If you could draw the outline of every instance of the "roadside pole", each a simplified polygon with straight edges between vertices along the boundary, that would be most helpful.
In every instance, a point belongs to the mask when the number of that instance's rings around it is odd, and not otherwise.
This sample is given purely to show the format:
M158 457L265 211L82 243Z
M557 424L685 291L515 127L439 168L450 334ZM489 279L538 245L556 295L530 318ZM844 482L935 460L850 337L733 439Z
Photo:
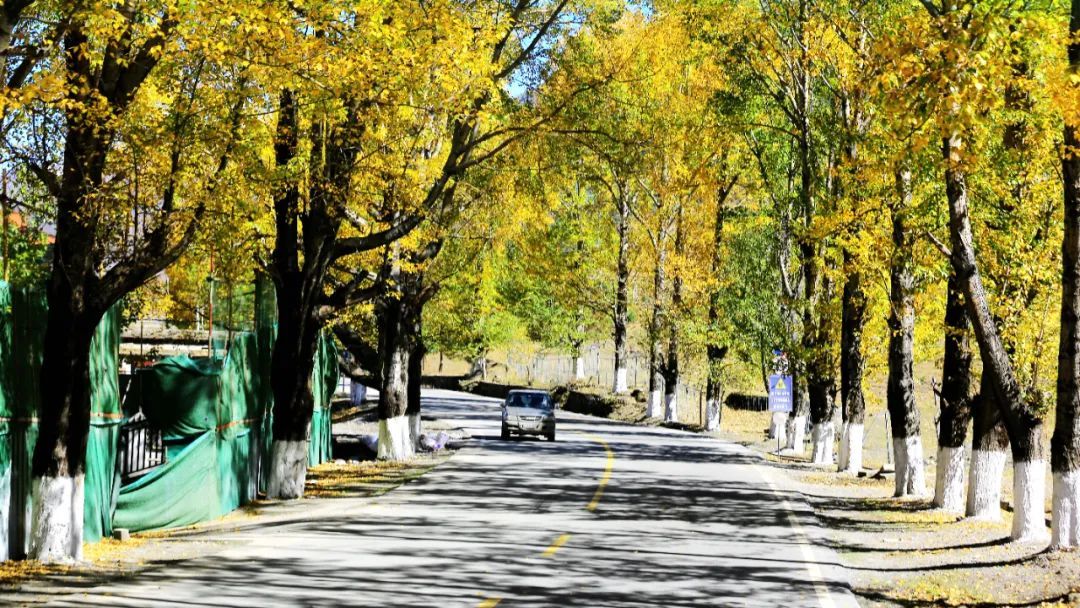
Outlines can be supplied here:
M793 409L792 386L792 377L788 375L774 374L769 376L769 392L768 399L769 411L774 417L778 413L790 413ZM776 432L777 444L777 453L781 452L780 441L780 434Z

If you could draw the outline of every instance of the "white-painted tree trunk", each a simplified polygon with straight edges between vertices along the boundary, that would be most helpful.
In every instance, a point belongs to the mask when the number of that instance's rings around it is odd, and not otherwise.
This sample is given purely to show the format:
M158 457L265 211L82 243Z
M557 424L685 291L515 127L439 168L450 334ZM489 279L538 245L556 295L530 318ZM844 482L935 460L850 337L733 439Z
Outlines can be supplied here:
M841 435L838 470L842 473L856 475L862 470L862 463L864 436L864 425L856 423L844 423Z
M720 405L715 399L709 399L706 404L706 411L705 430L711 432L718 431L720 427Z
M1058 549L1074 548L1080 546L1080 469L1054 473L1052 516L1053 523L1051 546Z
M574 379L578 381L584 380L586 378L585 369L585 359L581 356L579 356L574 359Z
M909 496L926 496L926 486L923 450L920 436L911 436L903 438L893 438L893 445L895 460L895 489L894 496L900 497Z
M677 393L673 393L665 395L665 422L678 422L678 400Z
M788 416L786 423L787 439L785 449L797 454L801 454L805 453L805 438L806 416Z
M793 417L789 416L786 423L787 438L786 449L794 453L799 454L805 453L805 447L806 439L805 435L806 423L806 416L797 416Z
M620 394L628 392L628 377L627 370L624 366L615 370L615 376L613 390L616 394Z
M963 513L965 509L964 477L965 473L965 447L939 447L937 454L935 488L933 503L934 507L949 513Z
M35 479L33 486L33 515L30 552L30 557L45 563L72 563L82 560L84 492L84 475L74 477L62 476L47 476Z
M787 414L783 412L774 412L771 417L769 431L769 438L777 441L780 446L787 446Z
M379 434L377 456L379 460L403 461L409 459L413 454L412 444L409 438L409 421L407 416L403 415L397 417L379 420Z
M267 497L273 499L297 499L303 496L306 479L308 452L308 440L293 440L289 441L276 439L272 441L271 455L270 474L267 485Z
M11 477L12 467L10 465L0 473L0 562L9 560L10 531L11 483Z
M661 416L663 412L663 390L655 390L650 392L647 403L646 416L648 418L657 418Z
M812 432L812 463L819 465L832 465L834 460L835 427L833 421L826 421L819 424L814 424Z
M1006 452L1002 450L973 450L969 472L969 483L966 510L966 516L975 519L989 521L997 521L1001 519L1001 489L1006 458Z
M422 434L422 422L420 414L408 414L409 435L409 438L414 454L419 446L420 435Z
M1011 538L1015 541L1033 543L1043 543L1050 538L1046 527L1045 504L1046 461L1042 460L1014 462L1013 470L1014 474L1013 494L1014 508Z

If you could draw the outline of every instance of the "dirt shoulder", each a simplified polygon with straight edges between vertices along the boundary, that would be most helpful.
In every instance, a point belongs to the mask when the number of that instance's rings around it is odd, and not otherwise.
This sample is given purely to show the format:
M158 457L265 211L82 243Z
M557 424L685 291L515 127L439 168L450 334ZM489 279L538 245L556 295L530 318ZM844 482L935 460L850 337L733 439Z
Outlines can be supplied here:
M1048 552L1045 545L1034 546L1009 542L1011 512L1002 508L1000 522L974 521L932 510L929 499L893 498L893 477L854 477L837 474L834 467L812 466L806 457L774 455L776 445L763 437L768 421L768 413L727 411L719 438L735 441L760 453L770 467L777 469L810 503L849 574L852 587L862 606L1080 606L1080 552ZM880 467L885 447L883 442L872 450L874 468ZM933 460L928 452L928 482L933 483Z

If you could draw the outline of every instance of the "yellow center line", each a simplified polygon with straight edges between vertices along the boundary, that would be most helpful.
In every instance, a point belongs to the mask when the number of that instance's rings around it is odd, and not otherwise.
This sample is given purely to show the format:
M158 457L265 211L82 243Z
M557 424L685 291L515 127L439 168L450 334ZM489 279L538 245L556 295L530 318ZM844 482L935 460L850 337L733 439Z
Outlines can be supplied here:
M571 534L561 534L542 554L543 557L553 557L560 547L564 545L571 537Z
M596 435L579 433L588 439L600 444L604 449L606 453L605 468L592 498L585 508L592 513L597 509L601 498L611 477L615 459L614 452L603 438ZM560 548L571 538L572 534L564 533L557 538L541 555L547 558L553 557ZM477 608L495 608L502 600L501 596L482 599Z
M606 486L609 482L611 477L615 458L613 451L605 440L596 435L586 433L585 437L590 440L601 444L605 450L606 454L605 468L597 487L591 500L586 507L587 511L594 512L597 508Z

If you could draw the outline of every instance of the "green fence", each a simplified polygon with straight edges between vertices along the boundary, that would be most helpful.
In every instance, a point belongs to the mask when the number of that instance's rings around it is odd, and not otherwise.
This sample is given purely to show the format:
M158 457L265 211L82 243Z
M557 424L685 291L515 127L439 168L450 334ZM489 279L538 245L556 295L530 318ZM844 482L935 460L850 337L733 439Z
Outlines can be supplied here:
M139 374L137 399L151 426L162 431L168 462L119 490L114 525L136 531L182 526L219 517L254 499L260 486L265 487L263 454L269 454L271 401L263 387L269 377L269 357L262 353L257 333L236 334L224 362L198 361L185 357L170 357ZM337 351L331 339L322 337L316 357L313 384L316 407L313 413L308 463L315 465L330 459L331 441L329 407L337 377Z
M30 464L38 433L39 389L43 339L47 309L43 291L12 287L0 282L0 461L0 558L22 558L28 551L32 488ZM112 507L117 486L115 474L118 431L124 417L120 414L117 363L119 340L119 312L115 308L105 315L93 338L90 362L91 394L91 427L87 447L84 487L84 538L91 542L111 533Z
M265 485L272 426L272 393L270 389L270 354L275 336L273 290L266 281L257 284L256 332L236 334L223 362L197 361L185 357L167 358L139 376L124 408L133 413L140 406L153 427L161 430L167 449L167 462L128 485L120 488L117 443L126 418L121 410L118 380L119 312L116 307L105 316L94 336L91 355L91 425L86 457L84 521L84 539L90 543L111 534L113 526L141 530L180 526L218 517L254 499ZM30 465L36 439L42 347L47 307L41 290L15 289L0 281L0 560L24 557L28 551L32 491ZM315 465L331 458L330 401L337 383L337 351L331 337L321 337L312 380L315 404L310 432L309 463Z
M196 361L186 357L170 357L139 373L136 398L152 427L160 429L167 449L167 462L119 490L114 525L136 531L188 525L223 515L254 499L256 495L258 466L253 454L259 452L258 425L270 404L260 399L254 380L264 372L258 368L258 344L254 334L246 333L235 336L224 362Z

